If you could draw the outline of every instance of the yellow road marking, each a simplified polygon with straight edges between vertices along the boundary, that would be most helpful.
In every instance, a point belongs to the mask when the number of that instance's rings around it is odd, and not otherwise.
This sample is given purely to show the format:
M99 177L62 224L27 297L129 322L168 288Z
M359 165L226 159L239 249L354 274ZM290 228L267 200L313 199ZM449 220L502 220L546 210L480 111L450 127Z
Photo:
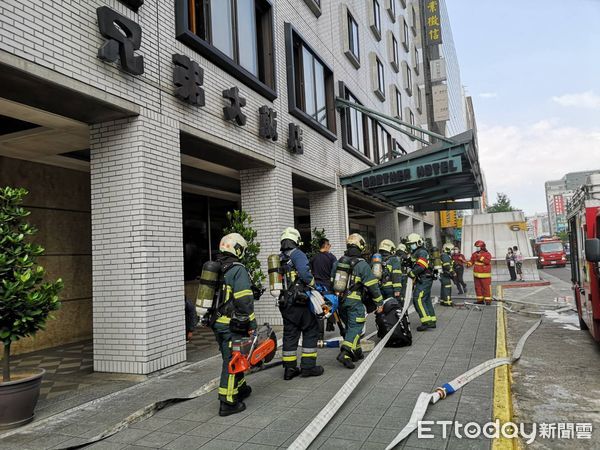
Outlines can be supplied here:
M511 386L512 380L510 366L504 365L495 369L494 378L493 415L493 420L499 420L501 425L507 422L513 422L513 409L511 391ZM496 358L507 357L506 322L506 314L504 308L500 307L500 302L497 311ZM503 437L493 440L492 447L493 450L515 450L520 448L518 439L510 439ZM502 300L503 296L502 286L497 286L497 298Z

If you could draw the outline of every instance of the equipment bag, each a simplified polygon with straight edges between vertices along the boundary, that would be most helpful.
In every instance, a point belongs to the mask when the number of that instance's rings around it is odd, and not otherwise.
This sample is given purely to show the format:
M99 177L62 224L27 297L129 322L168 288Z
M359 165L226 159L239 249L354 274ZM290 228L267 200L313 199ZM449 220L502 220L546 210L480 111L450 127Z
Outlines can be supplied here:
M379 314L376 314L376 324L378 332L377 334L379 338L383 338L398 321L402 310L402 304L398 300L391 298L384 300L383 312ZM402 347L412 345L412 334L410 328L410 324L406 313L402 318L400 323L396 328L393 334L387 343L385 347Z

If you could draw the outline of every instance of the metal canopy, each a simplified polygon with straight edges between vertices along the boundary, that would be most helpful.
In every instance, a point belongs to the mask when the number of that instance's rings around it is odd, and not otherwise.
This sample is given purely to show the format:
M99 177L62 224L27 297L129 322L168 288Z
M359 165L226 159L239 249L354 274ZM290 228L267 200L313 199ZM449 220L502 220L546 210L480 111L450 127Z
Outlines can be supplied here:
M441 202L482 196L483 184L473 132L468 131L451 138L451 142L440 142L385 163L340 179L341 184L351 190L376 199L392 206L421 205L420 210L442 210L457 209L462 203L440 205Z

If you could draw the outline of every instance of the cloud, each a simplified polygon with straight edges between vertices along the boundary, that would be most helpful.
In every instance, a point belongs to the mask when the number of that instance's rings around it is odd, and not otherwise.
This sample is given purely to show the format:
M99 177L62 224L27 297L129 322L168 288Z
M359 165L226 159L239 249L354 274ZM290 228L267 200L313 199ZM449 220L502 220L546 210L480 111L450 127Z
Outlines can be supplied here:
M514 206L522 209L529 213L546 210L544 185L545 181L557 179L570 172L600 169L600 128L594 129L560 126L558 121L550 119L523 126L488 126L482 123L478 132L480 162L486 177L489 201L494 202L497 192L504 192L509 196Z
M495 92L483 92L485 93L480 93L479 96L481 98L487 99L492 98L497 98L498 96L499 95Z
M600 95L595 94L593 91L589 91L581 93L568 94L560 96L556 96L552 97L553 101L558 104L565 107L577 107L591 109L600 109Z

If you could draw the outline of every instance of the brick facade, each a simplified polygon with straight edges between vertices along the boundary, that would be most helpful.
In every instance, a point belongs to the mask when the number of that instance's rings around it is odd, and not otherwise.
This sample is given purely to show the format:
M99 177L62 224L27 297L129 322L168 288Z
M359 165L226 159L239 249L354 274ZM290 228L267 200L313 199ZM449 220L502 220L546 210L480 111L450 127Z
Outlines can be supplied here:
M55 1L7 0L0 3L0 62L7 55L17 58L24 73L39 67L63 78L108 94L95 94L98 101L110 101L108 95L136 105L141 110L140 117L90 125L90 130L95 369L101 371L148 373L185 360L183 328L183 283L180 130L190 130L226 151L268 161L268 167L240 170L241 207L252 215L262 247L261 258L265 272L267 255L278 251L280 231L294 224L292 172L305 174L323 184L323 189L309 193L311 227L325 228L337 255L342 253L348 228L346 197L338 178L369 167L363 160L342 148L340 113L336 113L337 139L334 143L289 114L288 105L284 24L290 22L333 72L337 96L339 80L366 106L393 115L395 102L392 93L395 85L401 90L403 111L410 107L420 124L427 120L418 114L416 95L403 88L402 72L397 73L390 63L390 31L401 43L405 16L408 23L411 4L418 8L418 1L397 2L397 18L393 22L381 1L381 41L371 32L372 4L371 0L323 1L321 17L317 18L301 0L273 0L275 71L277 98L271 102L175 38L175 1L146 1L136 13L117 0ZM98 31L96 9L105 5L141 25L143 42L136 54L144 56L144 74L136 77L122 71L117 63L107 63L96 57L104 39ZM187 55L204 70L205 107L191 106L174 97L172 54ZM243 127L224 120L222 90L237 86L247 103L243 110L249 120ZM357 69L344 54L347 44L343 31L349 10L359 24L361 66ZM259 138L258 108L266 104L277 112L279 140L275 142ZM369 54L376 55L383 62L387 96L384 102L373 94ZM299 124L304 132L304 155L293 155L286 149L287 125L291 122ZM279 323L280 317L267 293L256 308L259 320ZM395 131L391 135L408 151L416 150L421 144ZM401 220L392 233L396 239L412 231L413 219ZM399 61L413 66L411 51L399 45ZM378 224L378 240L389 237L389 227ZM420 47L420 37L410 32L410 40ZM422 84L422 77L413 72L413 82ZM422 233L422 216L414 215Z

